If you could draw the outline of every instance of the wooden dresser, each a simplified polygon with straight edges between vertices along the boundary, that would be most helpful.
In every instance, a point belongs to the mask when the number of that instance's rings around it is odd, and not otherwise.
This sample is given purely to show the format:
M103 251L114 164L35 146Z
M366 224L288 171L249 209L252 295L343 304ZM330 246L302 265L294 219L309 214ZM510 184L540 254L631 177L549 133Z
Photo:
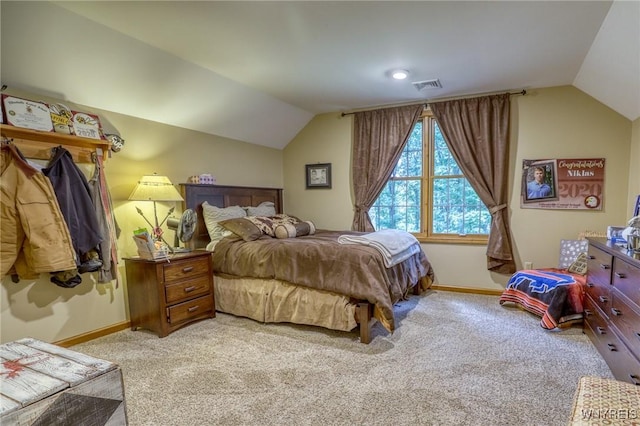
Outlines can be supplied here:
M132 331L142 327L153 331L160 337L164 337L179 328L197 320L215 317L214 288L211 253L206 251L194 251L170 256L169 260L149 260L137 257L125 259L129 308Z
M616 379L640 385L640 255L627 252L626 248L619 247L604 238L589 238L587 284L584 310L585 316L584 330L605 360Z

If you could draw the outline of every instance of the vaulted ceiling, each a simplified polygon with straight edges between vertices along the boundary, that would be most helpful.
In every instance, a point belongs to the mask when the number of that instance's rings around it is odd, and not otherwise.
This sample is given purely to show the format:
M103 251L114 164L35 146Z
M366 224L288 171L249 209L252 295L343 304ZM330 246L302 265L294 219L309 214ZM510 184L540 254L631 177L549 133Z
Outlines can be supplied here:
M574 85L632 121L640 117L640 1L321 1L246 2L198 1L128 1L20 2L0 1L1 27L1 83L59 99L238 140L281 149L318 113L348 110L510 90ZM397 67L410 71L409 79L397 82L389 78L389 72ZM414 83L437 78L443 87L418 89Z

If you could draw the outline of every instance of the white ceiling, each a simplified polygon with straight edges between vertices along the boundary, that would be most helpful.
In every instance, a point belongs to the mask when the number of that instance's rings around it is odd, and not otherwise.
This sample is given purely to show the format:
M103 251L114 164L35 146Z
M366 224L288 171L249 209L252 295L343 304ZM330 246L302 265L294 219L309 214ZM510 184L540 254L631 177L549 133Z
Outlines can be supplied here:
M640 118L640 1L393 1L334 1L237 2L138 1L13 2L1 1L1 83L80 104L261 145L283 148L316 114L474 94L572 84L631 120ZM444 87L418 91L411 82L438 78ZM412 72L406 81L392 81L387 73L398 66Z

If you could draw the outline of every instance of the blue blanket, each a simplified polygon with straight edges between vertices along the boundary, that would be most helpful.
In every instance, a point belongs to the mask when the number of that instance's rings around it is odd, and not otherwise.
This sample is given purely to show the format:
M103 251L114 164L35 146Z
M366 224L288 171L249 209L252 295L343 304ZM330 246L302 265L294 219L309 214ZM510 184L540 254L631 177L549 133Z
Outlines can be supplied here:
M571 273L564 269L548 268L550 269L526 270L518 271L512 276L500 298L500 304L511 302L541 317L541 326L546 329L553 329L566 322L582 319L583 308L582 304L584 289L586 282L585 276Z

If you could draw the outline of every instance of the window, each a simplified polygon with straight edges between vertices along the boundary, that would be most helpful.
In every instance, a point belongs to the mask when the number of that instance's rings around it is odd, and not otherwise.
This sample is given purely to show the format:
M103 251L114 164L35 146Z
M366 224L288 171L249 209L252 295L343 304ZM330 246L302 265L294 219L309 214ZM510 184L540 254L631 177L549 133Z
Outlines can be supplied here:
M388 182L369 212L373 225L375 229L399 229L414 233L421 241L464 242L482 243L486 242L491 222L491 217L487 209L462 173L446 144L435 119L429 115L425 115L416 124Z

